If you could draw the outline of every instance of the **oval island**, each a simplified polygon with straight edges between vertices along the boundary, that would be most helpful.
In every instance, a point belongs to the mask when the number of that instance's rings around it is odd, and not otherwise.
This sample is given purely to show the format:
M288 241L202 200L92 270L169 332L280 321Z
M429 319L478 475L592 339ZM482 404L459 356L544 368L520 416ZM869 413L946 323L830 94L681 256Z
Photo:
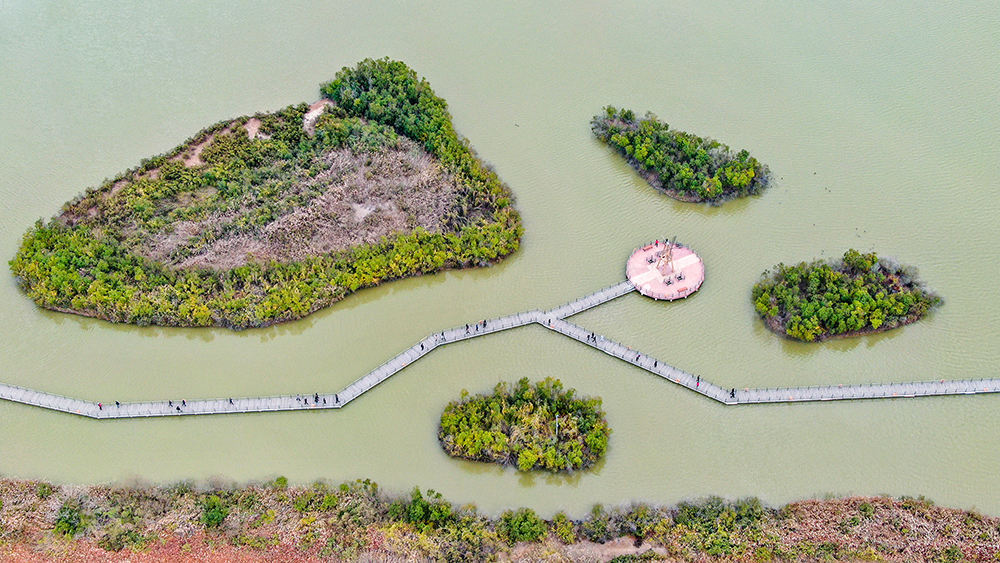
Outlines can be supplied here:
M542 470L557 472L584 469L591 466L605 454L611 432L601 406L601 398L577 397L574 389L564 390L560 380L551 378L532 384L525 377L512 387L503 381L496 386L492 395L477 395L470 398L465 390L461 400L449 402L442 415L439 430L439 441L447 453L453 457L513 466L521 471Z
M509 189L454 130L446 102L402 62L369 59L338 73L333 81L321 87L322 100L217 123L162 156L152 158L67 203L56 217L29 230L10 266L25 293L44 308L137 325L259 327L303 317L360 289L391 280L453 268L486 266L517 250L523 230Z
M717 206L726 200L760 194L768 187L770 178L769 168L750 156L746 150L735 152L723 143L673 129L649 112L643 119L637 119L633 111L606 106L604 113L594 117L591 122L593 133L601 140L619 152L637 172L653 187L678 200L688 202L707 202Z
M846 252L841 260L802 262L794 266L776 265L774 270L764 272L762 280L754 286L752 293L756 311L772 331L792 339L810 342L886 331L918 320L932 307L941 303L941 299L916 279L916 270L881 259L874 253L863 254L853 249Z

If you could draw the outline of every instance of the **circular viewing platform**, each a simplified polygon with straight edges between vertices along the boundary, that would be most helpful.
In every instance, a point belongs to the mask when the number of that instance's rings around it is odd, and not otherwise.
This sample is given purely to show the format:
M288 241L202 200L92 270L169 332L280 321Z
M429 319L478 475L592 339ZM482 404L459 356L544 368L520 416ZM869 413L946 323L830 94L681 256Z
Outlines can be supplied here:
M626 268L626 277L640 293L657 300L674 300L687 297L698 290L703 282L705 271L703 262L693 250L678 243L657 240L653 243L646 245L635 250L628 260Z

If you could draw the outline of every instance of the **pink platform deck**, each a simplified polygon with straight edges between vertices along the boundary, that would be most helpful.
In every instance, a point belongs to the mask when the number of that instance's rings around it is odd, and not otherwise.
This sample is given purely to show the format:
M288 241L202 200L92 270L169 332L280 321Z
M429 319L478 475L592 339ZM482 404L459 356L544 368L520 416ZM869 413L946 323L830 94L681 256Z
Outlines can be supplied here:
M626 275L640 293L658 300L673 300L685 298L699 289L704 279L705 270L702 260L690 248L674 244L672 251L672 266L665 263L661 269L657 269L661 256L667 251L667 244L663 241L659 241L636 249L627 262Z

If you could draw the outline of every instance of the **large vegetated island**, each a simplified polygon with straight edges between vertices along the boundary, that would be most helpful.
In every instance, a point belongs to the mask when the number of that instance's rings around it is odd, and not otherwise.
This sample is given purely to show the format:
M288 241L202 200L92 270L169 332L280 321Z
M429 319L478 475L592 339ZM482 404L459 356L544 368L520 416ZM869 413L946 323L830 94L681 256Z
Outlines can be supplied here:
M512 388L503 381L496 386L492 395L463 396L461 400L449 402L442 415L439 430L439 440L446 452L454 457L514 466L523 471L542 469L554 472L584 469L591 466L605 454L611 430L601 407L601 398L578 397L574 389L564 390L560 380L547 378L532 385L527 378L523 378Z
M922 284L917 278L915 269L881 259L874 253L864 254L852 249L846 252L841 260L802 262L794 266L779 264L771 271L764 272L762 280L754 286L752 294L756 310L770 329L789 338L805 341L821 341L832 337L851 336L885 331L919 320L930 308L941 303L941 299Z
M735 153L725 144L671 128L651 113L638 120L633 111L606 106L603 114L596 115L591 123L594 134L624 156L631 166L654 187L681 201L720 204L726 200L760 194L767 188L770 180L770 170L744 150Z
M41 307L125 323L185 326L259 327L303 317L359 289L395 279L448 269L489 265L516 250L523 230L509 189L454 130L446 103L403 62L369 59L338 73L333 81L321 87L321 101L217 123L167 153L148 160L66 204L56 218L30 228L10 266L24 291Z

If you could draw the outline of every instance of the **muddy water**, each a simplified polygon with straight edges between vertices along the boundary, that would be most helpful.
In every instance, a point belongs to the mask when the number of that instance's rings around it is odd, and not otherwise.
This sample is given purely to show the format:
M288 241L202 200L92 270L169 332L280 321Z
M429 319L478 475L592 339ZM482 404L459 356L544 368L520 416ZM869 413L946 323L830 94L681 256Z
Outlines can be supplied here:
M411 279L368 290L303 321L264 330L241 332L125 327L37 310L8 279L0 291L0 378L5 382L102 401L292 393L338 389L429 332L495 315L556 305L623 279L624 261L637 243L675 235L703 256L707 270L704 287L690 300L666 305L632 294L571 319L723 385L735 387L995 376L1000 365L997 172L1000 168L1000 15L989 6L952 2L838 6L796 1L731 4L711 2L561 3L354 3L180 2L154 7L124 2L2 1L0 10L0 255L12 256L24 230L75 194L222 119L316 99L319 83L364 57L392 56L410 63L450 104L456 126L514 189L526 228L522 251L497 267ZM476 502L487 512L524 504L549 515L559 507L581 514L593 503L644 499L668 503L705 494L757 495L771 504L828 493L924 494L940 503L999 514L1000 396L724 408L538 327L529 327L438 350L343 411L99 423L7 403L0 404L0 474L82 483L135 478L156 482L217 477L240 481L285 475L298 483L371 477L389 489L435 488L457 502ZM466 389L476 392L522 377L555 376L584 393L602 395L614 433L606 461L593 471L566 477L530 476L448 459L436 444L436 420L444 403ZM947 303L924 321L884 335L807 346L778 340L753 318L749 287L772 264L840 254L849 247L892 256L916 266ZM716 208L678 203L656 194L589 134L588 119L608 103L654 112L672 125L750 150L775 171L775 186L761 197Z

